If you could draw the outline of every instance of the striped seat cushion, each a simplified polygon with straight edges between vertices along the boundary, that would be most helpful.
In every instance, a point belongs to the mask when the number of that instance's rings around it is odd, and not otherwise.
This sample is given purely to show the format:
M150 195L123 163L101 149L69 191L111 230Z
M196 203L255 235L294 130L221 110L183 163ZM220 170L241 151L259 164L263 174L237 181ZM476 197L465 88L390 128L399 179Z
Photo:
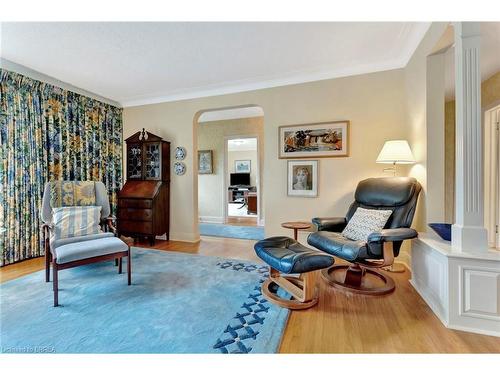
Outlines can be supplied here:
M61 207L53 208L53 227L51 239L51 242L65 238L69 238L73 237L91 235L102 233L100 226L101 206L74 206L72 207Z

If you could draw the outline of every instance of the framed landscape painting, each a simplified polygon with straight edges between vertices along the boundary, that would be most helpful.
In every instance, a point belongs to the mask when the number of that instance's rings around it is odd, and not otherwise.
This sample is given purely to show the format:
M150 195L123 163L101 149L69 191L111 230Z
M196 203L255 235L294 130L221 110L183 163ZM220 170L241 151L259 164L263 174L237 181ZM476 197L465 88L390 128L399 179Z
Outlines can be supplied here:
M305 197L318 197L318 160L294 160L292 161L288 161L288 165L287 192L288 196Z
M349 121L334 121L321 123L281 126L279 128L279 158L297 158L320 157L345 157L349 155Z
M235 163L235 172L238 173L250 173L251 171L251 160L236 160Z

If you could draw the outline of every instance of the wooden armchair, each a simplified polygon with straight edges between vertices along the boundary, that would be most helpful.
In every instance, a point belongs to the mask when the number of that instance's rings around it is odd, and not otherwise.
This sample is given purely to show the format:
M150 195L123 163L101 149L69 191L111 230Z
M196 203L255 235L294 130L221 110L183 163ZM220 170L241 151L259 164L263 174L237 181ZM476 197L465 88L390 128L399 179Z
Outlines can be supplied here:
M53 278L54 306L58 306L58 271L83 265L104 261L115 260L118 266L118 273L122 274L122 258L127 257L128 286L131 284L131 257L130 246L118 238L114 222L114 218L110 216L110 207L106 188L102 182L95 182L95 206L101 207L100 224L102 231L99 233L87 235L62 238L58 238L53 221L53 209L51 201L51 183L46 184L43 196L41 215L44 237L46 282L50 282L50 268L52 264ZM71 185L69 181L63 183Z

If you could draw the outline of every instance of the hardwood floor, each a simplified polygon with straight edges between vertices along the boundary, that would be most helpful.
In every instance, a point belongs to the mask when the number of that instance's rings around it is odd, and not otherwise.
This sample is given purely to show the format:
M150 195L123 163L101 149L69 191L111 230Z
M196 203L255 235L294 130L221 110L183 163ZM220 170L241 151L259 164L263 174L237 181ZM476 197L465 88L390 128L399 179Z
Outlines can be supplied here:
M42 257L35 258L4 266L0 268L0 283L24 276L31 273L44 269L45 263L43 255Z
M147 248L152 248L160 250L174 251L210 256L215 256L239 259L255 262L261 262L254 252L253 247L254 241L250 240L229 238L218 237L202 236L200 243L192 243L176 241L165 241L157 240L155 245L151 247L147 242L138 242L135 246Z
M330 287L319 277L319 304L310 310L292 312L279 350L283 353L457 353L500 353L500 338L463 332L445 328L432 311L409 283L409 272L391 274L396 283L396 289L394 293L384 296L367 296L339 291Z
M319 283L320 302L316 306L308 310L291 312L280 347L281 353L500 353L500 338L456 331L445 328L408 282L410 272L390 274L396 281L396 291L392 294L380 297L366 296L340 292L328 286L320 278ZM159 250L176 251L194 254L242 259L255 262L259 261L253 250L254 241L211 237L202 237L201 242L195 243L158 241L153 248ZM43 269L43 258L38 258L0 268L0 278L2 282L12 279ZM150 247L144 242L135 245L142 247Z
M257 226L257 217L240 217L228 216L227 219L226 223L227 225L246 226Z

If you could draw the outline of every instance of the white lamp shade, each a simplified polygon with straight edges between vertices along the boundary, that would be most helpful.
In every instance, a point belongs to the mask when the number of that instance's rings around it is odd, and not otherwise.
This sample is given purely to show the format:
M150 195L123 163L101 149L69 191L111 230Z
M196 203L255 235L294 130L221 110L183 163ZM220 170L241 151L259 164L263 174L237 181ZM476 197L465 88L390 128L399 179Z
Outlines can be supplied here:
M381 151L378 156L376 161L377 163L398 164L411 164L415 163L415 160L409 145L406 140L393 140L389 141L386 141Z

